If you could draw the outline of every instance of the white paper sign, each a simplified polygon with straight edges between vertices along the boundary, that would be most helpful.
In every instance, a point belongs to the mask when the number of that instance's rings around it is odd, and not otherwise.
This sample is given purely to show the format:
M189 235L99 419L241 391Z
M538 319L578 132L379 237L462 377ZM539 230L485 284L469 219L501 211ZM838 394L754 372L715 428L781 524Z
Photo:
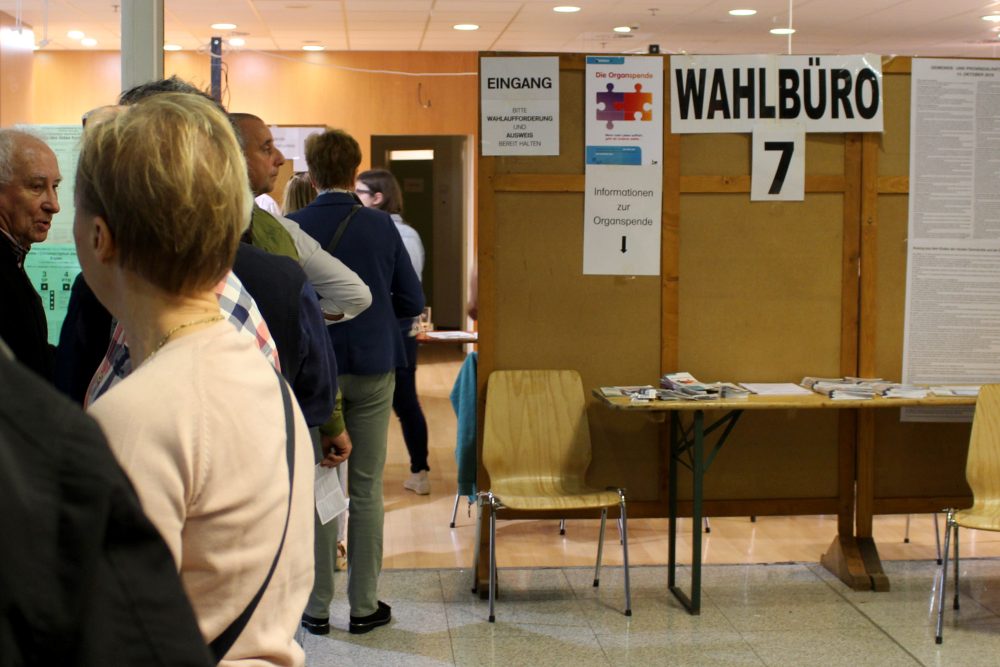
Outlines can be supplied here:
M586 165L584 253L583 274L618 275L658 275L660 270L660 237L662 170L657 166Z
M291 161L293 165L293 170L297 172L308 170L305 158L305 141L308 136L315 133L322 133L326 128L322 126L270 126L275 146L282 152L286 161Z
M912 61L909 214L906 297L902 373L902 382L937 384L981 384L1000 381L1000 163L997 148L1000 144L1000 65L997 61L916 59ZM907 409L903 419L910 421L943 421L940 411Z
M662 199L663 93L663 60L659 57L587 56L585 118L586 151L583 273L602 275L658 275L660 271L660 244Z
M861 55L788 56L768 55L708 56L671 56L671 128L673 133L716 133L751 132L758 122L772 120L796 121L803 124L806 132L881 132L883 128L881 56L867 54Z
M481 114L481 137L482 155L559 155L559 57L483 57L480 62Z
M805 136L801 127L778 125L759 125L754 129L753 136L751 201L804 201L805 159Z
M610 165L661 165L663 138L663 60L657 57L588 56L586 74L585 122L586 164Z

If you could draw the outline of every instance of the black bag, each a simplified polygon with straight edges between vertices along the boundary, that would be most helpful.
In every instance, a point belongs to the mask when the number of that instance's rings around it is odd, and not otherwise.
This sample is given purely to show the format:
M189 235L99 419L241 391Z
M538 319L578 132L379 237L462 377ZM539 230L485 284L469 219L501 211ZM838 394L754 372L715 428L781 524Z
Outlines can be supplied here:
M0 665L207 667L213 664L168 548L144 514L131 483L117 463L96 423L34 374L5 356L0 348L0 651Z

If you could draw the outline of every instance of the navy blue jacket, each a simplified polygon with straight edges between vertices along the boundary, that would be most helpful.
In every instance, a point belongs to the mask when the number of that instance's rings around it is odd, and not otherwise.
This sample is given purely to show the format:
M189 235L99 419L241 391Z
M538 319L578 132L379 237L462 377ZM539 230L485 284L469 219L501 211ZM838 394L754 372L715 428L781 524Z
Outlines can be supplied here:
M398 318L418 316L422 311L425 303L420 282L393 221L387 213L371 208L361 208L354 216L333 254L358 274L372 292L372 305L352 320L327 326L334 346L339 374L368 375L388 373L407 364ZM323 247L327 248L336 231L355 205L360 203L353 194L339 192L323 193L310 204L288 216L296 222Z

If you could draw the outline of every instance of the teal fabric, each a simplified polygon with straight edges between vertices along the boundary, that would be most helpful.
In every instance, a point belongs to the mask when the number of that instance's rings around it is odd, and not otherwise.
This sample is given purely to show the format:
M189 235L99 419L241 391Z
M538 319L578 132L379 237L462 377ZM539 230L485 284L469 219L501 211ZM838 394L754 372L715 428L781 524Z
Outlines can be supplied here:
M351 616L367 616L378 610L377 584L382 565L384 512L383 495L383 471L386 459L388 430L395 379L395 372L374 375L340 375L338 381L342 393L344 418L353 447L348 463L348 491L350 498L348 521L348 596ZM323 526L316 525L316 565L314 586L306 610L310 616L325 618L329 616L329 608L334 593L333 570L336 554L336 534L335 521Z
M478 352L472 352L466 358L461 367L449 398L457 417L457 437L455 454L457 467L458 494L467 496L472 503L477 492L477 467L476 450L477 428L477 368Z

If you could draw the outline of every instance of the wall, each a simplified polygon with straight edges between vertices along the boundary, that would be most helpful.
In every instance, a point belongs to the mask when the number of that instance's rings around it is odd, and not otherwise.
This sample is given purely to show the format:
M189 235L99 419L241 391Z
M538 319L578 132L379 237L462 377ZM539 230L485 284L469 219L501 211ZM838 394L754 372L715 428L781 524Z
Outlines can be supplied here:
M231 111L245 111L257 114L270 124L301 125L326 124L347 130L366 148L373 134L477 135L477 80L475 76L413 77L346 71L338 67L415 72L476 72L476 53L393 52L321 53L316 54L237 52L224 55L223 102ZM30 123L75 123L86 110L112 102L120 92L119 52L42 51L34 55L34 84L30 97ZM179 51L165 54L165 74L176 74L202 88L210 87L209 55ZM366 155L362 168L370 164Z
M19 46L6 39L0 42L0 126L6 127L14 124L31 122L30 105L32 82L32 51L30 47ZM0 11L0 29L12 29L16 23L12 17Z

